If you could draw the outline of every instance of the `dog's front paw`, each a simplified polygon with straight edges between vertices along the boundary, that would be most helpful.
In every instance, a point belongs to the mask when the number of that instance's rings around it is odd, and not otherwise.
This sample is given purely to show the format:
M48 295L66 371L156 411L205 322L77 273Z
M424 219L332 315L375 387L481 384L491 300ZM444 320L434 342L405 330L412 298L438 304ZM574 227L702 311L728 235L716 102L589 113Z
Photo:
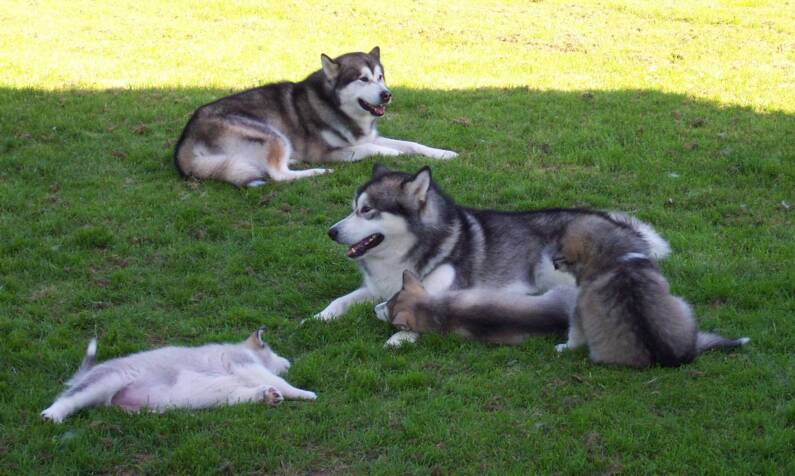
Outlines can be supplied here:
M298 398L306 400L316 400L317 396L315 392L310 391L302 390Z
M342 314L339 310L334 308L330 305L319 313L314 315L313 318L319 320L324 321L328 321L333 320L337 318Z
M560 353L565 351L565 350L569 349L568 343L563 343L555 345L555 348L556 352Z
M453 151L440 149L433 149L429 157L439 160L449 160L458 157L459 154Z
M276 375L280 375L286 372L290 368L290 364L289 360L283 357L279 356L272 361L271 367L271 371Z
M284 399L284 398L280 391L274 387L268 387L263 393L262 398L262 402L270 406L275 406L281 403Z
M394 347L398 347L406 343L413 343L417 341L418 335L417 333L408 331L399 331L391 336L384 345L385 348Z
M333 172L333 169L319 168L316 168L312 169L308 169L303 172L306 172L306 176L314 176L328 174Z

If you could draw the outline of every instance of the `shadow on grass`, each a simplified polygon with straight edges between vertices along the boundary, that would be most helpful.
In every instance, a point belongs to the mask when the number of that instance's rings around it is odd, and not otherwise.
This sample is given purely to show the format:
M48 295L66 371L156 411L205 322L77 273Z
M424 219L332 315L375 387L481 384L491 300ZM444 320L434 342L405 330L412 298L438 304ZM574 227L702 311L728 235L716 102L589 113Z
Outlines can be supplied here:
M640 404L624 394L656 380L643 375L594 370L616 395L614 404L601 405L603 383L574 389L556 375L593 370L580 359L560 359L550 368L551 341L532 341L517 350L429 339L427 345L395 356L382 353L381 342L390 333L387 325L374 320L363 306L331 326L298 326L297 322L358 285L359 277L340 249L325 237L326 227L346 214L354 188L367 177L374 160L335 165L335 174L247 191L219 183L181 181L171 162L171 149L192 110L231 91L202 89L50 92L0 89L0 387L24 389L5 399L0 415L7 422L0 449L19 447L9 452L9 472L38 472L52 461L55 467L146 472L157 467L145 461L131 463L128 453L155 454L159 459L177 448L184 459L172 464L175 472L228 466L238 471L292 467L294 473L324 467L326 457L344 469L420 472L429 461L454 472L461 460L470 465L494 457L481 450L492 435L479 432L493 425L518 438L506 440L502 461L527 451L540 456L532 464L537 472L609 470L616 461L630 472L648 463L669 472L685 472L694 465L718 472L719 460L738 462L738 472L780 467L773 456L765 460L734 438L744 431L732 412L741 412L752 402L773 409L784 385L778 363L785 362L794 337L791 203L795 203L795 115L759 112L655 91L540 91L508 88L450 92L396 88L394 103L379 127L381 134L460 151L459 160L435 163L419 156L383 160L389 166L410 170L431 162L435 178L454 198L467 205L508 209L586 205L631 211L650 221L674 244L674 256L664 264L675 289L705 311L708 327L753 336L754 357L738 357L748 380L765 381L747 398L729 402L731 418L709 412L724 407L723 394L687 384L705 429L720 427L733 437L715 441L693 427L660 432L669 426L654 396L643 396ZM276 350L288 356L304 356L304 365L295 366L296 385L319 390L320 403L273 414L279 435L273 448L261 448L256 421L244 417L249 409L219 410L245 429L216 438L204 418L224 426L213 411L133 424L133 436L116 435L115 424L99 422L100 431L126 444L121 449L96 449L91 430L74 447L83 449L63 456L53 428L29 423L55 394L50 384L65 377L79 360L83 342L98 333L103 355L117 355L167 343L237 340L263 322L269 325ZM661 454L629 445L593 460L581 450L572 459L555 448L580 447L588 427L568 421L569 404L586 408L579 414L582 422L627 406L641 424L638 434L653 434L667 450ZM680 444L693 431L718 462L700 460ZM539 369L534 378L552 384L528 385L505 362ZM439 450L447 422L454 421L464 439L447 435L457 452ZM560 386L573 395L564 405L547 398L547 385ZM770 446L784 439L782 425L767 418ZM570 425L575 441L560 433L538 433L549 424ZM720 357L705 360L722 376L733 363ZM516 417L513 427L482 408L499 408ZM374 459L338 452L339 438ZM626 439L624 419L600 432ZM188 448L177 436L186 425L194 435ZM382 452L380 435L386 430L394 446ZM384 408L411 417L397 425ZM465 366L463 382L444 380ZM146 434L165 434L162 445L146 440ZM738 395L750 395L743 386L721 388ZM403 400L409 395L413 405L428 411L419 415ZM492 385L503 400L491 400ZM201 450L221 440L212 453ZM111 421L127 417L101 413ZM182 422L179 431L168 427L174 421Z

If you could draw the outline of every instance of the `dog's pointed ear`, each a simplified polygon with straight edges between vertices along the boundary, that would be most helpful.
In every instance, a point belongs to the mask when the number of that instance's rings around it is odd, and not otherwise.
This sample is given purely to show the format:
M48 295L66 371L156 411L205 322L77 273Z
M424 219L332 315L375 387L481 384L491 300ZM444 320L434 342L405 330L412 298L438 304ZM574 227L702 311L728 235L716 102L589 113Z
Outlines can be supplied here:
M327 79L331 81L334 81L339 73L340 66L335 61L325 54L321 54L321 63L323 72Z
M375 46L368 54L373 57L380 62L380 48L379 46Z
M264 325L258 328L255 332L255 338L258 345L263 348L267 346L267 345L264 339L264 335L268 328Z
M372 170L372 178L374 179L382 176L385 175L391 171L385 166L379 163L375 163Z
M409 195L414 196L421 205L424 205L427 198L427 194L432 182L431 171L430 167L425 166L416 173L411 179L404 183L405 190Z
M418 276L409 270L404 270L402 278L402 289L407 291L414 292L424 292L425 290Z

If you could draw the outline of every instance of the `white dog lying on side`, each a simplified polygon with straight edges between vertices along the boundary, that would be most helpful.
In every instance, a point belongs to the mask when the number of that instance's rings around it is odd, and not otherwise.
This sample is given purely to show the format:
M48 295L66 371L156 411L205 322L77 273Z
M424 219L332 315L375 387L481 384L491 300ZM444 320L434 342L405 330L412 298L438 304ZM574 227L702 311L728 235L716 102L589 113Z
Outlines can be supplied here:
M97 365L95 358L97 348L95 338L90 342L84 359L76 374L66 383L67 388L52 405L41 413L44 418L59 423L73 413L85 407L114 405L129 411L135 411L144 408L159 412L174 408L204 408L244 402L263 402L270 405L278 405L284 398L313 400L317 398L315 393L296 388L277 375L286 372L290 365L289 361L273 352L262 338L264 327L262 327L240 344L209 344L198 347L167 347L106 361Z

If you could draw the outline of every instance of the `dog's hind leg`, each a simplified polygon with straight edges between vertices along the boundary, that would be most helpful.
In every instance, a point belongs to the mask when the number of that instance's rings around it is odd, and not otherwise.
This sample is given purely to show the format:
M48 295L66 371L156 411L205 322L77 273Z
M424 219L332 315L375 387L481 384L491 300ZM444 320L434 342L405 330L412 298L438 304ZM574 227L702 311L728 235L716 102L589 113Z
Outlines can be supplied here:
M106 372L100 372L96 371L90 372L80 381L57 398L51 406L41 412L41 416L58 424L74 412L86 407L109 404L111 398L123 384L119 375L110 375Z
M329 173L329 169L316 168L301 170L293 170L289 169L290 156L292 151L289 142L282 136L273 139L265 145L266 149L265 153L267 174L275 181L287 181Z

